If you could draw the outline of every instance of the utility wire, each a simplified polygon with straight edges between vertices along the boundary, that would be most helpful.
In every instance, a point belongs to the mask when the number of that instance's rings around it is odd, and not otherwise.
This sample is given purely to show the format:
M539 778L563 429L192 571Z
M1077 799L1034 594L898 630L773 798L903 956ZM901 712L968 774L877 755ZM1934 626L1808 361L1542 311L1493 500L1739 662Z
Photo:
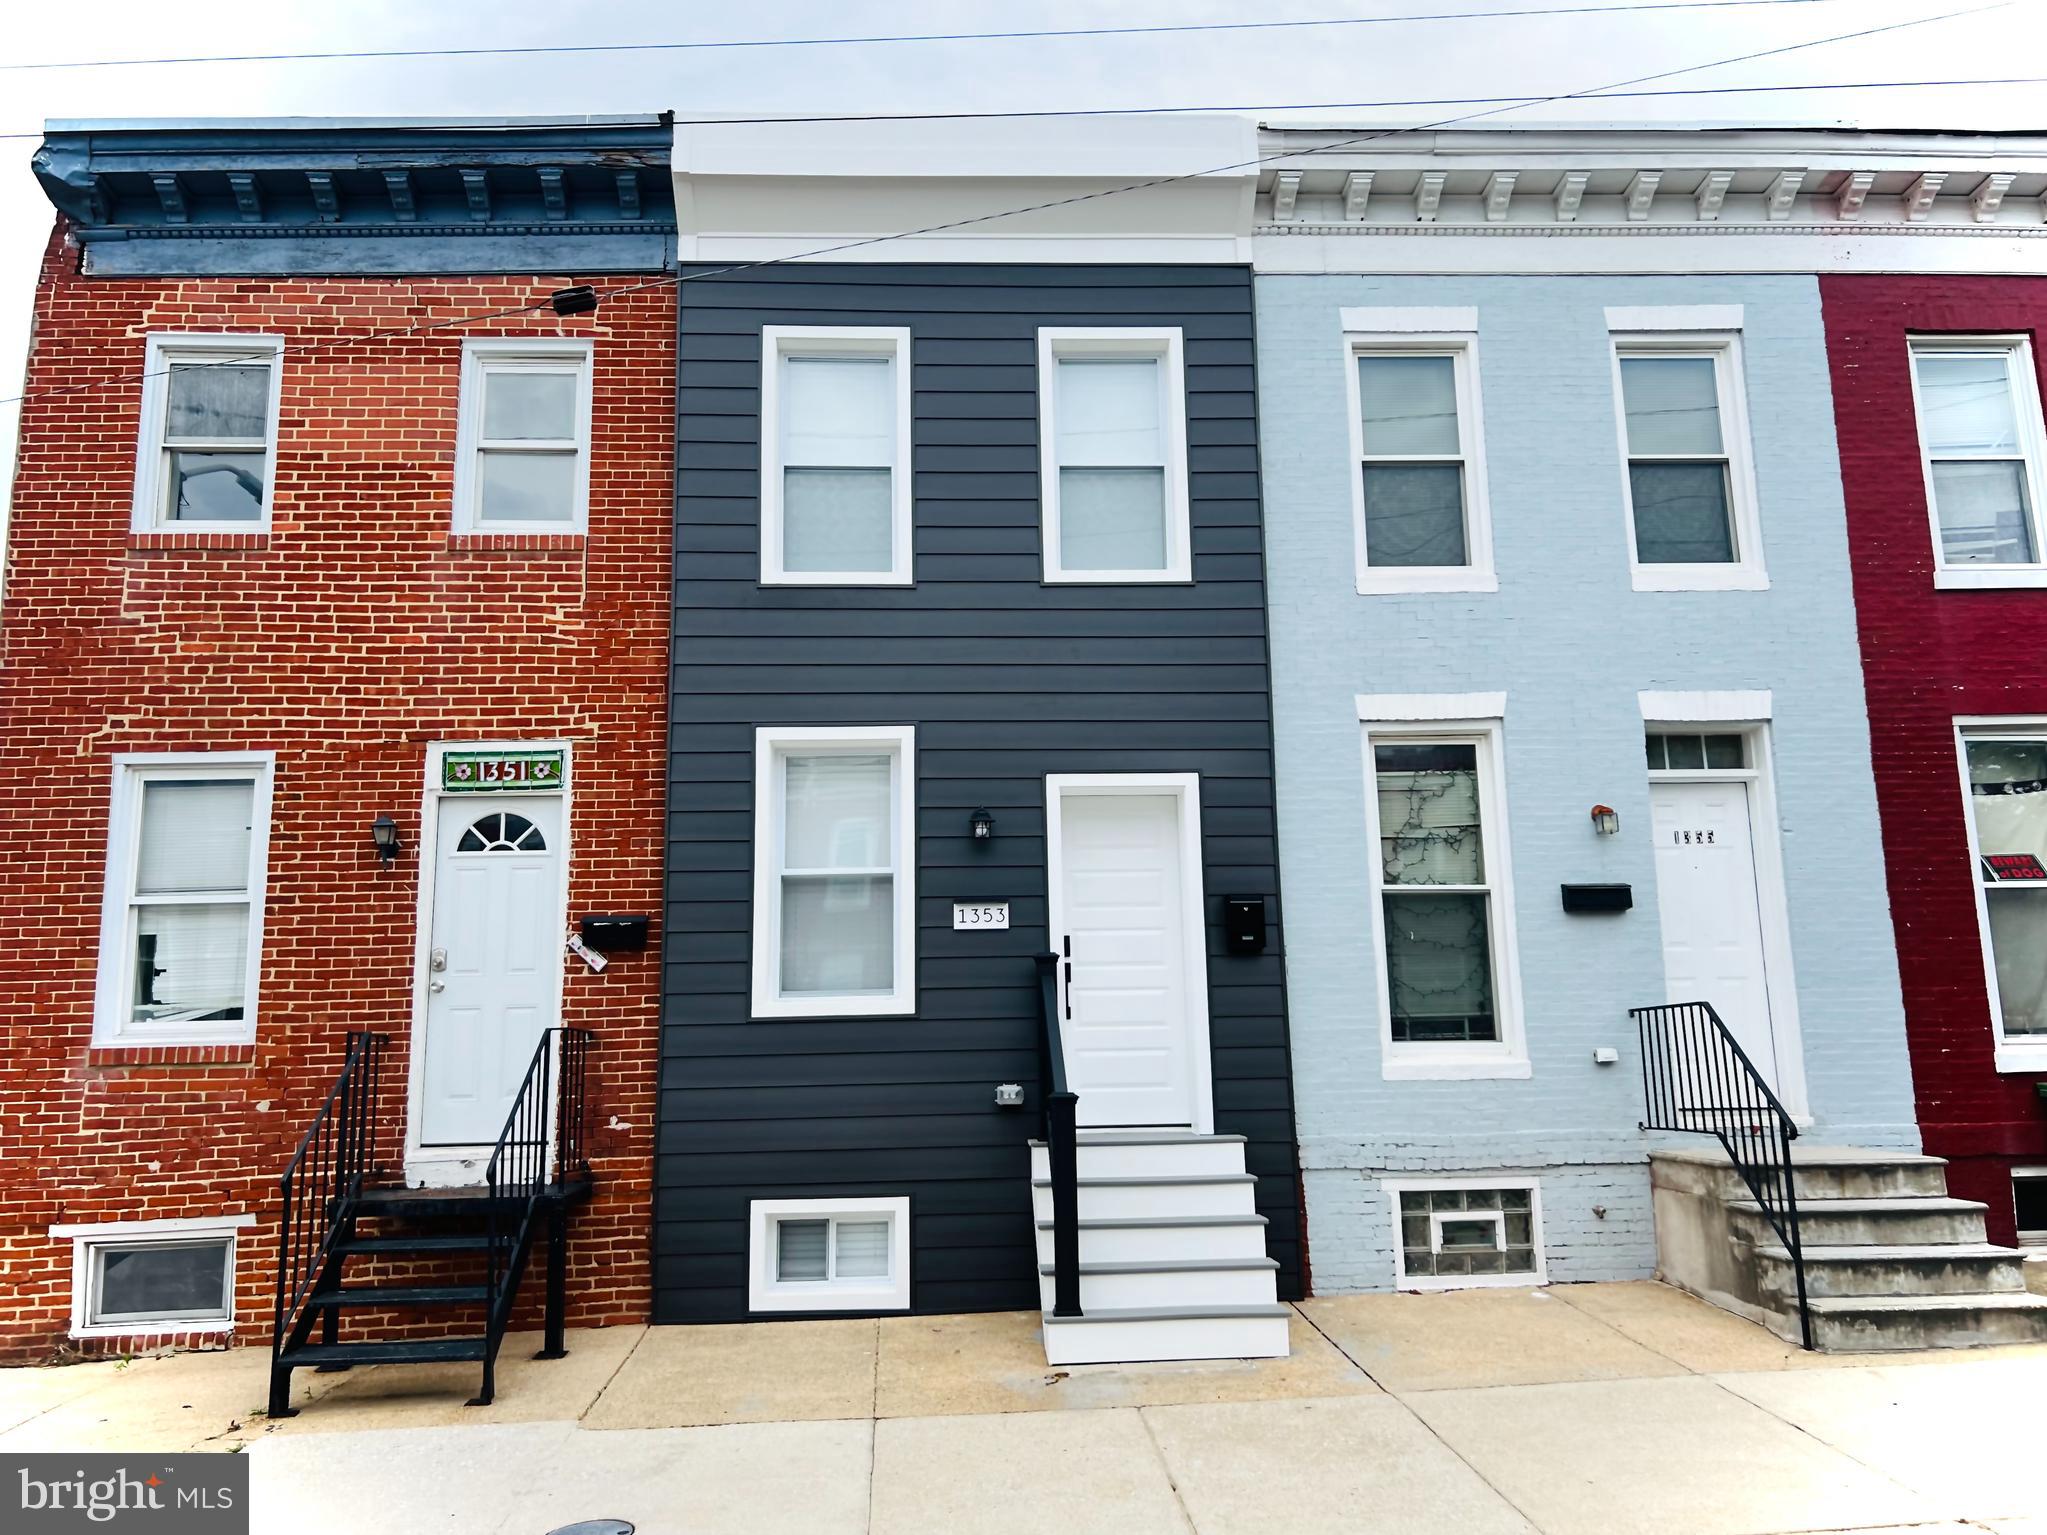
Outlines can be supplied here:
M1274 20L976 32L822 36L818 37L417 49L366 50L52 61L0 64L1 73L201 64L526 56L540 55L796 48L960 42L1033 40L1296 29L1558 16L1645 13L1834 3L1838 0L1654 0L1650 3L1449 11L1392 16L1353 16Z
M1190 172L1177 173L892 233L857 238L782 256L761 258L693 272L662 275L620 287L599 290L600 301L658 287L705 281L935 234L1256 167L1275 161L1303 159L1401 135L1432 131L1533 106L1597 97L1603 93L1674 77L2007 8L2014 0L1994 0L1987 4L1837 34L1567 92L1527 98L1421 124L1370 131L1303 150L1286 150ZM409 335L441 331L551 307L551 297L528 305L350 337L328 339L284 347L267 355L333 350ZM169 372L165 369L136 375L122 375L0 398L0 406L133 382ZM240 356L223 356L216 365L248 360Z

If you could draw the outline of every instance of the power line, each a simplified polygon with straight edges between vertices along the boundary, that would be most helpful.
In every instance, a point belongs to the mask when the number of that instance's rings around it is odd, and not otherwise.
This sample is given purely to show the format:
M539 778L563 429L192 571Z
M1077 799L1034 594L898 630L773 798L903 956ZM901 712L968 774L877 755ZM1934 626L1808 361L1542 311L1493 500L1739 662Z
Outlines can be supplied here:
M1305 150L1286 150L1190 172L1177 173L902 231L853 239L782 256L762 258L689 273L666 274L598 293L602 301L657 287L721 278L770 267L799 263L863 248L935 234L1256 167L1278 160L1302 159L1406 134L1432 131L1528 107L1589 98L1664 79L2007 8L2013 0L1994 0L1988 4L1847 32L1562 93L1526 98L1426 123L1366 132ZM334 349L450 329L548 308L552 299L522 306L345 338L334 338L281 348L269 355ZM0 406L160 376L165 371L119 376L0 398ZM222 363L244 359L226 357Z
M1252 21L979 32L847 35L798 38L665 41L632 43L372 50L104 59L0 64L0 73L200 64L374 60L792 48L1110 37L1194 33L1253 31L1558 16L1665 12L1829 3L1837 0L1651 0L1647 3L1563 6L1490 11L1462 10L1391 16L1356 16Z

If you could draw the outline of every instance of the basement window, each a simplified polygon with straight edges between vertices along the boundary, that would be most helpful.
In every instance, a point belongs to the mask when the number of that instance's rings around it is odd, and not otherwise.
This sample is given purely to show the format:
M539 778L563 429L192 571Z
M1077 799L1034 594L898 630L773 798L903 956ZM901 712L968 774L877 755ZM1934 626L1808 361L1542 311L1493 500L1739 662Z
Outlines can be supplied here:
M2017 1241L2020 1246L2047 1248L2047 1167L2013 1167L2012 1172L2014 1207Z
M147 338L132 524L134 530L261 532L269 527L272 472L277 441L283 339L272 336L168 334Z
M749 1305L753 1311L863 1311L906 1310L909 1306L909 1224L907 1196L885 1198L754 1201L751 1206Z
M1458 1181L1388 1183L1387 1188L1395 1206L1396 1282L1401 1289L1427 1289L1538 1284L1547 1280L1541 1241L1539 1186L1533 1183L1505 1184Z
M238 1230L253 1223L253 1215L123 1222L51 1227L50 1235L73 1242L73 1298L71 1336L80 1338L178 1332L221 1332L233 1328L235 1257Z
M2000 1070L2038 1070L2047 1056L2047 930L2047 733L2030 726L2010 731L1968 730L1962 741L1972 857L1975 868L1980 933L1989 961L1986 972L1995 1027L1997 1064Z

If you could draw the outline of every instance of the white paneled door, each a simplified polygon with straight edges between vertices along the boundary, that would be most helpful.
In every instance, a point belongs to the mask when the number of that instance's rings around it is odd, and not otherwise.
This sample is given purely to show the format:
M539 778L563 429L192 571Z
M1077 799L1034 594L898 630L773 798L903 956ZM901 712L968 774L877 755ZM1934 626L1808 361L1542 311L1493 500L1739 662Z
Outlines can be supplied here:
M1199 847L1181 818L1199 812L1181 793L1060 787L1054 782L1054 942L1061 952L1065 1059L1081 1126L1166 1126L1198 1128L1197 1094L1205 1077L1195 1053L1206 1049L1205 966L1198 939L1202 929L1199 868L1189 868L1189 846Z
M558 796L449 796L440 800L418 1140L422 1146L477 1146L495 1143L542 1032L557 1022L561 961L562 802Z
M1668 1001L1709 1001L1766 1081L1779 1086L1763 937L1749 783L1741 779L1654 782L1651 789L1658 897Z

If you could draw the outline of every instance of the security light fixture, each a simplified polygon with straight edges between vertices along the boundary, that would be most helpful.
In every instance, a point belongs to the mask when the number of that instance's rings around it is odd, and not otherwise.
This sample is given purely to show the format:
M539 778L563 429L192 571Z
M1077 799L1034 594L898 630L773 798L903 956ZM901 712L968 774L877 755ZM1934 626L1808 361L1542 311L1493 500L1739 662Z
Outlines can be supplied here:
M599 306L599 297L594 287L587 285L578 285L555 291L550 297L549 304L556 316L567 316L594 312Z
M1596 804L1591 808L1590 816L1595 833L1604 836L1617 835L1619 828L1619 813L1611 807L1603 804Z
M370 829L373 843L381 861L388 866L395 860L401 850L398 826L394 819L388 814L381 814L374 820Z
M984 808L979 808L971 812L970 820L971 834L974 840L979 841L992 840L994 829L994 819L991 812Z

